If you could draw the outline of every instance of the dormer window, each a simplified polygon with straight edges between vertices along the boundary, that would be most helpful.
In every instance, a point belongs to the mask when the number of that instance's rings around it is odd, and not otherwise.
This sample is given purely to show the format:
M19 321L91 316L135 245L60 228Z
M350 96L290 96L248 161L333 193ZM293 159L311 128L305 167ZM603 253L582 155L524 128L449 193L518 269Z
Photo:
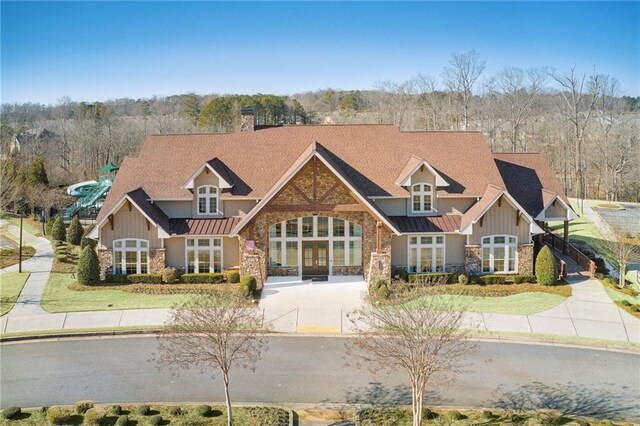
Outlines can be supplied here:
M218 188L212 185L204 185L197 188L198 206L198 214L204 215L205 214L218 214Z
M427 213L433 211L432 205L433 195L433 186L430 184L422 183L411 185L412 209L412 213Z

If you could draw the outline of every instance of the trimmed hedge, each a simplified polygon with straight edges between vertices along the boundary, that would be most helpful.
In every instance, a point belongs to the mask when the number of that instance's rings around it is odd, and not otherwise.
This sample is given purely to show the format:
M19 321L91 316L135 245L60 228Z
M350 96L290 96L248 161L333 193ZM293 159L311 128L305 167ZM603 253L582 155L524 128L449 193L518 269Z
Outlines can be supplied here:
M52 406L47 409L46 417L49 423L53 425L62 425L67 424L71 422L72 415L70 410L60 406Z
M410 274L408 277L408 282L412 284L433 285L443 285L448 283L451 274L447 273L418 273L414 274Z
M84 425L99 426L104 422L106 415L103 409L93 407L87 410L84 414Z
M170 267L169 268L165 268L162 272L162 281L165 283L169 284L173 284L178 282L180 277L178 272L176 268Z
M477 276L476 278L481 285L496 284L505 284L506 282L506 275L491 274L489 275L485 275Z
M257 289L257 282L254 276L249 275L245 275L240 278L239 291L240 296L246 298L254 295Z
M555 259L549 247L545 245L537 255L535 267L535 274L538 283L542 285L551 285L556 284L558 277L558 267Z
M120 415L117 419L115 423L115 426L126 426L129 424L129 420L128 415Z
M21 412L21 408L16 406L6 407L2 412L2 414L3 418L11 420L11 419L15 419L20 416Z
M537 282L535 276L531 275L514 275L510 277L513 282L513 283L517 284L528 283L533 283Z
M206 416L210 414L212 410L212 407L209 405L204 404L202 405L198 405L196 408L196 413L200 415L201 416Z
M82 251L79 257L76 273L78 282L83 285L91 285L99 282L100 272L99 260L95 251L91 246L86 246Z
M149 418L149 424L153 426L159 426L163 424L163 419L161 415L154 415L150 417Z
M75 409L78 414L83 414L89 410L90 409L94 407L94 405L93 401L87 400L83 400L75 403L74 406Z
M137 407L137 413L141 415L146 416L150 414L151 410L150 406L144 404Z
M127 277L127 281L131 283L154 284L162 284L162 274L128 274Z
M222 283L224 279L224 275L221 273L190 273L181 275L181 281L186 284L216 283Z
M227 271L227 282L232 283L239 283L240 281L240 274L238 270L231 270Z

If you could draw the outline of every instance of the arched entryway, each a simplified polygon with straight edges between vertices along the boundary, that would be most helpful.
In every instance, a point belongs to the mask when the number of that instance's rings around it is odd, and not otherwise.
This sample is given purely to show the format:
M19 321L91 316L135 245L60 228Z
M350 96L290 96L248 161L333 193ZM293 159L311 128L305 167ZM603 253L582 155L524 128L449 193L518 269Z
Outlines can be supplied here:
M283 275L300 276L304 278L321 279L335 275L362 275L363 267L362 225L342 218L327 216L314 215L289 219L271 224L268 229L268 247L267 251L268 275Z

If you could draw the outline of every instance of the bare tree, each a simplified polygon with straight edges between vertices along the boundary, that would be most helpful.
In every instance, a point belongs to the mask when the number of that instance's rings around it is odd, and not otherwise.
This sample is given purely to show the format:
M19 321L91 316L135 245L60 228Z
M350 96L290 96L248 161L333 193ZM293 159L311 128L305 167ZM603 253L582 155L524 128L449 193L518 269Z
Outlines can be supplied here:
M382 81L376 83L376 88L382 92L380 98L384 107L392 118L395 125L402 129L404 119L407 111L413 99L413 95L415 90L415 84L413 80L409 80L401 83L390 81Z
M591 116L594 110L600 91L600 77L594 73L587 81L586 73L580 77L576 72L576 68L574 65L569 73L563 74L550 73L551 77L560 85L561 89L560 93L562 102L557 104L561 113L571 125L573 131L576 187L577 194L579 198L585 198L584 187L584 145L587 125L589 124Z
M432 297L419 308L412 308L405 305L379 309L369 305L348 315L358 336L346 343L348 356L352 356L367 363L372 374L380 370L394 371L403 370L409 375L412 391L413 426L420 426L422 422L422 409L424 392L428 384L434 386L454 380L456 375L465 371L460 362L476 347L469 339L470 331L462 329L464 312L443 298Z
M528 117L536 98L542 89L546 78L546 74L543 70L537 69L530 69L526 71L519 68L511 67L502 70L497 76L497 85L502 94L502 98L506 111L507 121L510 126L510 142L512 152L516 152L519 144L519 135L525 122Z
M622 289L625 285L625 279L628 265L635 262L640 262L640 235L634 236L627 231L632 223L628 220L624 220L619 225L611 227L613 234L610 239L605 239L606 245L613 254L618 262L619 268L619 281L618 286Z
M198 296L174 308L163 330L158 336L158 351L152 358L159 367L169 367L177 374L180 369L199 368L202 373L209 371L214 376L213 370L217 368L221 372L224 385L228 426L233 424L232 408L229 392L229 372L234 366L255 371L256 366L267 343L263 335L264 328L260 312L253 308L248 308L239 299L227 305L214 297Z
M448 89L455 95L459 96L462 104L462 118L463 122L462 131L468 129L469 120L472 115L471 110L471 102L473 94L473 88L476 82L485 69L486 62L481 60L478 53L473 50L462 54L453 53L449 65L444 68L443 76L443 80Z

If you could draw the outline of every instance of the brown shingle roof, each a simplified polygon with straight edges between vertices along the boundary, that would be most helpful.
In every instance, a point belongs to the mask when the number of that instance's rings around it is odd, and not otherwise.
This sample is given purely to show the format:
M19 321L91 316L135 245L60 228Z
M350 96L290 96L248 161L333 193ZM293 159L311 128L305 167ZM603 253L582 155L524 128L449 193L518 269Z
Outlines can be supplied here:
M346 125L332 126L320 125L316 126L291 126L275 127L249 132L237 132L226 134L191 134L150 136L144 144L137 158L124 161L103 209L107 209L126 192L141 186L152 199L192 199L192 193L180 187L194 171L206 161L216 157L225 164L235 187L222 192L221 198L247 197L262 198L311 143L318 142L333 154L335 161L366 196L406 196L406 189L400 187L394 182L413 155L422 158L439 171L451 185L440 193L480 196L488 184L504 185L484 137L480 132L401 132L393 125Z
M389 219L396 224L397 228L403 233L424 233L453 232L459 230L461 221L461 215L443 215L445 216L422 217L390 216Z
M561 185L555 174L552 170L543 154L539 153L494 153L496 164L508 191L515 199L531 216L536 217L553 196L556 193L566 204L570 205Z
M165 213L155 204L148 201L149 197L141 187L126 194L148 217L165 231L169 231L169 220Z
M481 199L468 209L462 216L460 228L462 230L469 226L473 222L477 220L487 208L488 208L504 193L503 189L493 185L488 185Z

